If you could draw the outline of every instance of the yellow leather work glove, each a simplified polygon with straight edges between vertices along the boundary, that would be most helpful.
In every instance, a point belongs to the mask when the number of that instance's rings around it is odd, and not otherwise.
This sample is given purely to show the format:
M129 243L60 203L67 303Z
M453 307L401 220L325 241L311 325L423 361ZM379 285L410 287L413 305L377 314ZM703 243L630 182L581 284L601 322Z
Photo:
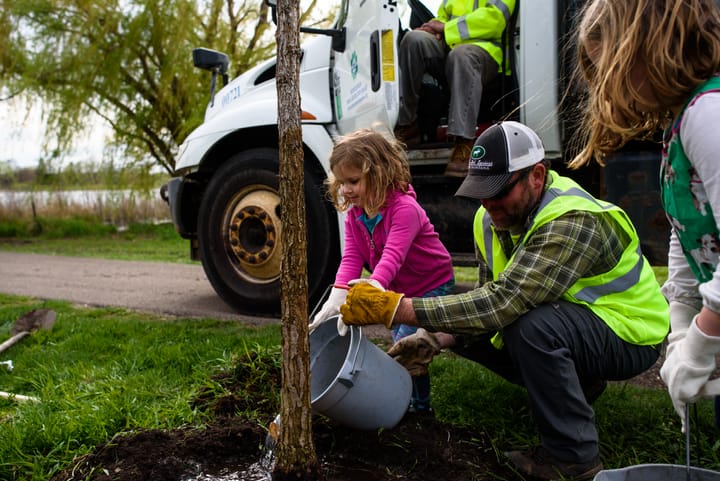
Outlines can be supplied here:
M405 295L391 291L384 291L376 287L369 283L357 283L350 288L345 303L340 307L340 311L343 322L347 325L361 325L383 324L389 329L392 325L394 316L398 308L400 301Z
M390 348L387 353L389 355L406 368L412 377L428 374L428 367L434 356L441 352L440 345L435 336L422 328L418 328L417 332L401 339Z

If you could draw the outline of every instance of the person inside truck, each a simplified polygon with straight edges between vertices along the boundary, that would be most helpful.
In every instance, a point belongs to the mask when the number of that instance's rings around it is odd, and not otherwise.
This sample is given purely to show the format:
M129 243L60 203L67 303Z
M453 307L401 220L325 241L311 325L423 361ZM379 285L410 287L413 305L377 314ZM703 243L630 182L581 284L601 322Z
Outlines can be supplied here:
M415 298L364 284L353 285L340 309L343 322L349 325L383 324L390 329L399 324L421 326L435 338L429 343L417 334L401 340L394 351L403 364L428 363L434 358L426 355L428 343L444 348L483 365L513 383L524 386L540 436L540 445L524 450L515 450L505 453L517 470L527 476L547 480L559 478L590 479L603 468L599 455L598 434L591 405L604 390L608 380L625 380L644 372L654 364L668 329L668 307L649 263L641 253L639 237L627 214L615 205L594 198L572 180L549 169L540 137L526 125L508 121L491 126L478 136L469 158L469 172L455 195L478 200L480 205L472 224L478 256L478 281L473 291L440 297Z
M578 67L588 87L588 101L585 107L586 146L570 165L578 168L596 159L603 164L603 156L621 147L630 139L664 130L661 169L661 198L671 226L668 260L668 277L661 290L669 301L671 326L666 355L660 372L685 431L685 405L704 395L710 375L716 369L716 355L720 350L720 272L717 267L720 260L720 173L717 162L720 142L720 10L713 0L629 0L622 2L592 1L586 6L578 29Z
M328 298L313 319L309 328L311 332L328 319L339 314L339 307L344 303L350 282L359 278L365 265L371 274L363 281L418 297L442 295L451 292L454 286L454 273L451 257L423 208L418 203L412 185L407 155L398 140L371 129L361 129L338 139L332 151L329 160L331 173L326 181L329 198L340 212L348 211L345 219L344 250L334 283ZM410 370L413 380L413 391L409 411L418 414L432 414L430 403L430 378L427 371ZM392 330L393 341L397 341L416 332L416 327L398 324ZM338 319L338 329L343 336L347 327Z
M474 140L481 101L484 89L502 71L503 59L502 38L515 8L515 0L444 0L438 9L437 17L415 29L405 33L401 41L398 54L401 80L401 103L395 135L409 147L420 143L420 132L417 120L418 104L423 77L426 72L448 84L450 95L447 136L454 138L454 146L444 175L464 177L467 171L467 160Z

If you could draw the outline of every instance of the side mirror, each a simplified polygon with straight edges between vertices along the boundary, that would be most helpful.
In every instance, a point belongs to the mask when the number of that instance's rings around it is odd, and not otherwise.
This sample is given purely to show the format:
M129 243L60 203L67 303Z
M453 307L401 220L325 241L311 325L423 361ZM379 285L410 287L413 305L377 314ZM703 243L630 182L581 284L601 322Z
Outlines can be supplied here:
M223 86L228 84L228 76L227 72L229 64L229 57L224 53L209 49L201 48L197 48L192 51L194 66L201 69L210 71L212 75L211 79L210 96L210 106L214 105L214 97L216 86L216 80L218 75L222 75Z
M229 58L226 54L214 50L203 48L197 48L192 51L194 66L201 69L216 72L222 75L226 75L229 64Z

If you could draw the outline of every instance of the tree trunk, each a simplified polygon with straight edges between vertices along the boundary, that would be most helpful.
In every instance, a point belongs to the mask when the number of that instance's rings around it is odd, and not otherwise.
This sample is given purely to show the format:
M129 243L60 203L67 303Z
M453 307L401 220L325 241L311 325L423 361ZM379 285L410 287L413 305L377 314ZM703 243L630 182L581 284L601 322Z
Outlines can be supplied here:
M312 420L310 391L306 238L303 155L300 114L299 67L301 52L299 41L299 0L278 0L277 59L278 120L280 155L280 195L282 208L281 217L283 227L281 279L282 385L281 391L280 432L276 463L273 474L273 480L311 480L322 479L312 439Z

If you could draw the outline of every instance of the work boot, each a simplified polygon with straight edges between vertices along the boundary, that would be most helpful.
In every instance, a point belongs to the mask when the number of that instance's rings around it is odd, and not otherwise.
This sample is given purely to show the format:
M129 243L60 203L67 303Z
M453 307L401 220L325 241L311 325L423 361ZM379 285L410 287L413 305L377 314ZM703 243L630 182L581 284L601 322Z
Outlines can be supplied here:
M589 461L581 463L564 462L556 458L541 446L537 446L526 451L516 451L506 452L505 454L521 474L546 481L563 480L572 480L576 481L589 480L604 468L597 455Z
M410 147L415 146L421 143L421 134L417 124L414 123L406 126L398 126L394 131L395 137L406 145L406 147Z
M457 177L465 177L468 171L468 165L471 152L474 144L474 140L459 137L455 139L455 144L450 157L450 160L446 167L444 176Z

